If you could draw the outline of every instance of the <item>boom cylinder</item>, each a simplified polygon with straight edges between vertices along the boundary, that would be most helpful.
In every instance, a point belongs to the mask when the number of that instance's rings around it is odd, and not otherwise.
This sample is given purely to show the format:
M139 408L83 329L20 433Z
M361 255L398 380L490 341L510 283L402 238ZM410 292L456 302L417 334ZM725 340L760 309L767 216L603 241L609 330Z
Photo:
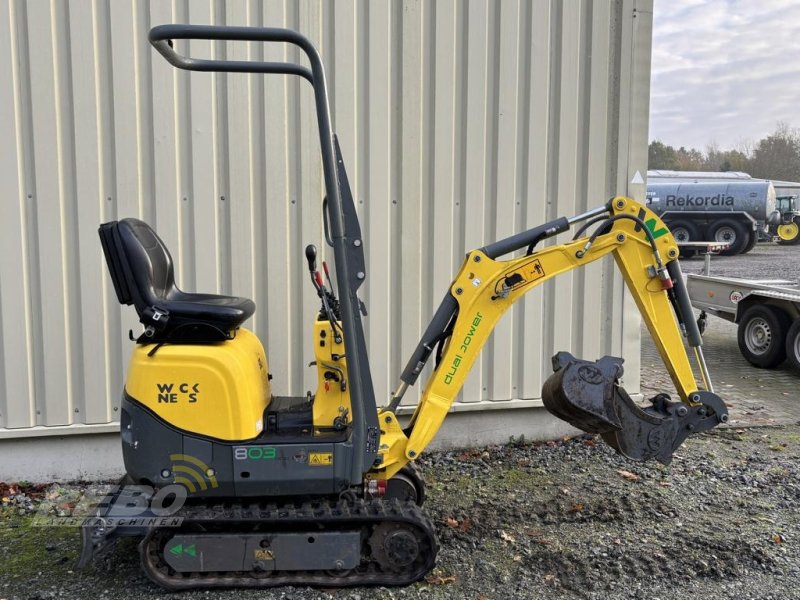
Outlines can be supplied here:
M679 262L676 260L667 263L667 269L672 280L673 284L673 289L677 303L677 308L680 312L680 317L686 329L687 340L690 346L696 348L702 346L702 337L696 322L693 317L693 314L691 302Z

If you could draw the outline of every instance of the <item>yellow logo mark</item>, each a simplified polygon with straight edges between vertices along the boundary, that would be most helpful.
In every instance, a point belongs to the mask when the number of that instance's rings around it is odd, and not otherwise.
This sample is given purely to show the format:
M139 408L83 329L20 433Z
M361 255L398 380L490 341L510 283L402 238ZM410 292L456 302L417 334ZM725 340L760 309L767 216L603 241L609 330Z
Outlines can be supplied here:
M312 466L333 466L333 453L329 452L314 452L309 454L308 464Z
M193 456L184 454L171 454L170 459L172 462L172 470L174 474L174 482L183 485L190 492L195 493L199 489L205 491L210 486L213 490L219 486L213 470L202 461Z

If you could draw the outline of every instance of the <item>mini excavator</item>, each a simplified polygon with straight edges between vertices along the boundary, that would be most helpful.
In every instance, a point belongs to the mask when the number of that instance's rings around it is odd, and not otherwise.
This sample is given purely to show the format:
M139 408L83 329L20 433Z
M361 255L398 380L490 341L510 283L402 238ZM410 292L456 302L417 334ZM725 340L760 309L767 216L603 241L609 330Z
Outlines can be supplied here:
M98 233L119 303L134 306L143 327L132 352L121 404L121 439L127 477L95 507L81 527L82 550L78 565L85 565L124 536L138 536L142 570L157 584L171 590L218 587L405 585L421 579L434 566L438 545L435 528L421 508L425 498L424 481L414 462L437 434L482 347L504 313L525 294L547 280L612 254L676 387L678 401L662 393L640 406L620 386L623 359L607 356L592 363L560 351L553 359L553 373L543 385L542 398L549 412L584 431L598 435L626 458L667 462L689 434L706 431L729 418L724 402L713 391L678 259L677 242L657 215L630 198L617 197L589 212L555 220L468 252L384 407L376 404L362 323L366 310L357 293L366 276L363 239L340 147L332 131L323 65L315 48L306 37L287 29L176 25L160 25L149 31L150 44L174 67L191 70L295 75L310 82L315 98L326 197L322 204L325 242L334 249L334 277L323 262L324 278L317 267L317 249L311 244L305 250L311 282L321 304L313 326L314 365L318 375L317 393L299 397L273 396L267 357L259 338L241 325L256 311L253 301L244 298L184 292L175 285L172 257L157 233L141 220L127 218L101 225ZM258 41L296 45L308 58L310 67L292 63L194 59L175 52L174 39ZM434 363L411 421L402 424L395 413L408 388L415 384L433 355ZM539 245L575 226L577 230L569 243ZM692 348L702 389L697 382L686 348Z

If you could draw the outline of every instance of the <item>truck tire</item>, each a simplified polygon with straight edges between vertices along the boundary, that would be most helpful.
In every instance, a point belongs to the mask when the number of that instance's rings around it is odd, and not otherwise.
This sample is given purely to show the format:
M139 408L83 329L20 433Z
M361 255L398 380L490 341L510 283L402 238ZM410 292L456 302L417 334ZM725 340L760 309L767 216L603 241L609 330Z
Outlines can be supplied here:
M677 220L666 224L679 246L681 258L691 258L696 254L696 250L688 247L681 247L681 243L688 242L695 242L700 240L698 229L694 224L688 221Z
M778 243L782 245L795 245L800 243L800 218L795 218L794 220L788 223L783 223L777 226L777 234L780 239L779 239Z
M759 236L757 232L751 232L750 238L748 243L742 251L742 254L745 254L751 251L756 245L759 239Z
M668 226L677 243L688 242L695 242L700 241L700 239L697 227L691 222L678 220L669 223Z
M794 321L789 330L786 337L785 344L787 359L794 370L800 372L800 319Z
M756 232L748 232L742 224L732 219L723 219L712 224L709 228L709 237L717 242L728 242L730 246L719 254L731 256L740 254L750 242L750 238L754 236Z
M758 368L775 368L786 359L786 339L791 320L783 310L769 305L753 305L746 310L740 320L738 326L737 339L740 351L746 360Z

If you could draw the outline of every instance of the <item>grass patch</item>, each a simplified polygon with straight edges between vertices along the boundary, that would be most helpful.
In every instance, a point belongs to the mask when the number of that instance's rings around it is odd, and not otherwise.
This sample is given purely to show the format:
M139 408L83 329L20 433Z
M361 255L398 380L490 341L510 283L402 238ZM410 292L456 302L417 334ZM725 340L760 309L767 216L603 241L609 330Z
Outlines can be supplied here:
M33 516L18 517L13 516L0 521L0 555L4 570L23 580L35 577L40 571L53 570L55 565L66 570L71 569L77 558L79 542L77 529L72 527L44 527L32 525Z

